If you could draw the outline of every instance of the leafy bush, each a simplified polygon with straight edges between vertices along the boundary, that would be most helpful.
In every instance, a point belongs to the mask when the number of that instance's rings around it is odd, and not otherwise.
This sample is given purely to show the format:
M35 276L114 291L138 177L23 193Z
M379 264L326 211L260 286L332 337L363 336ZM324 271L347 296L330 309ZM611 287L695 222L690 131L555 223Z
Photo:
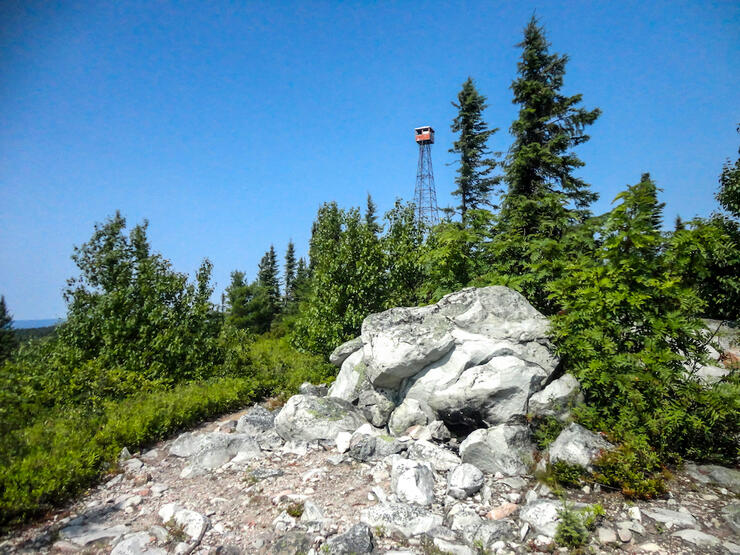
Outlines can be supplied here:
M685 366L704 361L703 323L696 317L703 304L691 289L684 286L664 257L664 238L659 229L663 207L657 202L657 189L647 174L641 181L616 197L620 202L607 216L603 232L603 244L597 249L595 259L583 257L571 264L566 275L551 285L552 296L564 309L553 319L553 339L567 367L581 382L589 406L577 412L582 423L592 429L611 430L617 442L631 436L644 436L666 461L690 454L696 458L732 462L737 454L732 430L740 427L737 375L708 388L694 379Z
M247 379L225 378L206 383L183 385L169 391L160 391L123 400L106 402L102 410L94 413L66 408L50 412L43 418L4 437L0 449L0 527L39 515L90 485L103 474L115 466L117 455L124 446L135 450L215 415L239 408L255 399L255 386Z
M556 530L555 541L560 545L571 548L577 548L586 544L588 540L589 534L587 529L579 512L575 510L564 500L562 508L558 509L558 515L560 519Z
M570 463L563 461L557 461L549 465L553 476L556 481L563 486L568 487L578 487L581 483L582 479L588 475L588 473L584 468L579 465Z
M607 487L620 490L627 498L649 499L663 495L667 490L665 480L668 475L661 463L660 457L653 448L649 445L645 436L633 435L627 439L614 450L604 452L594 463L595 470L593 479Z
M556 531L555 540L559 545L575 549L583 546L588 542L589 532L594 529L605 513L603 506L599 504L588 506L579 510L574 509L563 499L563 506L557 511L560 518Z
M554 417L546 417L544 418L535 418L530 422L533 432L533 437L538 448L543 451L547 449L550 444L554 442L565 427L565 424Z

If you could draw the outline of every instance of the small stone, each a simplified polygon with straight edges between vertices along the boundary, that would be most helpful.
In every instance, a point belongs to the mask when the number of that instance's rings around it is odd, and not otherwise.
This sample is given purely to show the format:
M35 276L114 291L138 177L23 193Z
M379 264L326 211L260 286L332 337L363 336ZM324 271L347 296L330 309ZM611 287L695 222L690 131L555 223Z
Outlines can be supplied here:
M350 441L352 437L351 432L343 431L338 433L335 440L336 444L336 449L340 454L344 453L349 450L350 445Z
M665 553L665 551L658 545L652 542L648 542L640 545L638 547L639 550L650 553Z
M624 543L629 543L632 539L632 533L629 529L625 528L618 528L617 533L620 540Z
M642 518L641 512L639 508L640 507L634 506L628 509L627 513L630 519L636 521L641 522Z
M617 536L612 528L599 527L597 530L597 534L598 540L601 545L608 545L617 542Z
M519 506L513 503L506 503L494 508L486 514L486 518L493 520L500 520L507 517L515 512L519 509Z

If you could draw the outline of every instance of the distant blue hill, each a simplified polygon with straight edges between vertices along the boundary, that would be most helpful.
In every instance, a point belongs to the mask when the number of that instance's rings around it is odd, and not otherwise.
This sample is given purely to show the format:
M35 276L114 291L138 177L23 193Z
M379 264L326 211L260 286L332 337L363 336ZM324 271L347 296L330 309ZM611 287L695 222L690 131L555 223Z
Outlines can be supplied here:
M16 329L24 329L45 327L54 325L62 322L62 319L40 319L36 320L14 320L12 323L12 327Z

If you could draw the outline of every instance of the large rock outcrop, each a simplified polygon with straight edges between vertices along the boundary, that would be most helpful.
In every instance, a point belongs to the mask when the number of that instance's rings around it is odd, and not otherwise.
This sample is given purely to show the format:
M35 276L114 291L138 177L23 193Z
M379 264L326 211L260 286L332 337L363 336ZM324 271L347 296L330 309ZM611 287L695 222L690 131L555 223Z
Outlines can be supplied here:
M352 432L366 423L366 419L355 406L346 401L338 398L297 395L291 397L275 419L275 427L278 434L285 440L296 440L309 441L320 440L333 443L339 433L343 431Z
M506 287L468 288L448 295L434 305L411 308L397 308L368 316L363 323L361 337L339 347L331 359L342 368L328 395L353 403L362 399L363 411L377 427L390 423L391 432L401 436L409 426L426 424L434 420L442 420L453 430L471 431L477 428L523 420L527 412L529 398L547 383L558 365L547 338L548 321L520 294ZM383 405L373 411L372 400L375 396Z

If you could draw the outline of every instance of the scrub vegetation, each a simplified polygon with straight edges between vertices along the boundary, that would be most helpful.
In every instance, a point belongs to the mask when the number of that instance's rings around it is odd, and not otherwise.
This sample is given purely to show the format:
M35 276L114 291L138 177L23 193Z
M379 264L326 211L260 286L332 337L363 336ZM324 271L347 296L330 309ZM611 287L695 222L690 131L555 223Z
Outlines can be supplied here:
M587 404L573 415L584 426L605 432L619 448L597 462L594 479L636 498L661 494L665 468L686 458L732 465L738 461L737 432L740 427L740 382L737 369L711 385L700 382L692 370L705 361L709 335L701 317L734 322L740 317L740 159L719 167L718 212L664 229L659 185L641 168L635 168L635 181L617 196L609 213L594 216L589 209L598 193L577 174L584 163L576 153L601 111L583 107L581 96L562 93L568 56L551 52L543 27L533 18L525 28L517 71L511 87L519 115L509 128L514 141L505 156L487 151L487 140L496 130L483 121L487 101L469 77L457 98L452 151L460 156L454 204L441 224L429 229L415 219L414 206L400 201L382 217L369 196L364 210L325 203L318 210L306 259L298 258L291 242L282 263L272 246L266 251L253 282L236 269L221 306L212 305L211 264L206 259L192 280L173 269L167 259L150 248L146 223L129 228L120 213L97 225L89 241L72 251L80 273L68 281L64 294L68 309L66 319L51 336L18 342L3 298L0 310L0 527L22 522L71 497L114 468L122 446L135 450L201 421L259 399L294 393L302 381L329 382L336 371L325 362L329 352L358 335L365 316L394 306L427 304L466 286L506 285L523 293L534 306L552 319L552 338L565 369L581 381ZM567 526L558 532L563 545L580 546L587 524L566 507ZM560 423L542 422L536 439L543 448L556 437ZM573 483L581 479L566 469L557 470Z

